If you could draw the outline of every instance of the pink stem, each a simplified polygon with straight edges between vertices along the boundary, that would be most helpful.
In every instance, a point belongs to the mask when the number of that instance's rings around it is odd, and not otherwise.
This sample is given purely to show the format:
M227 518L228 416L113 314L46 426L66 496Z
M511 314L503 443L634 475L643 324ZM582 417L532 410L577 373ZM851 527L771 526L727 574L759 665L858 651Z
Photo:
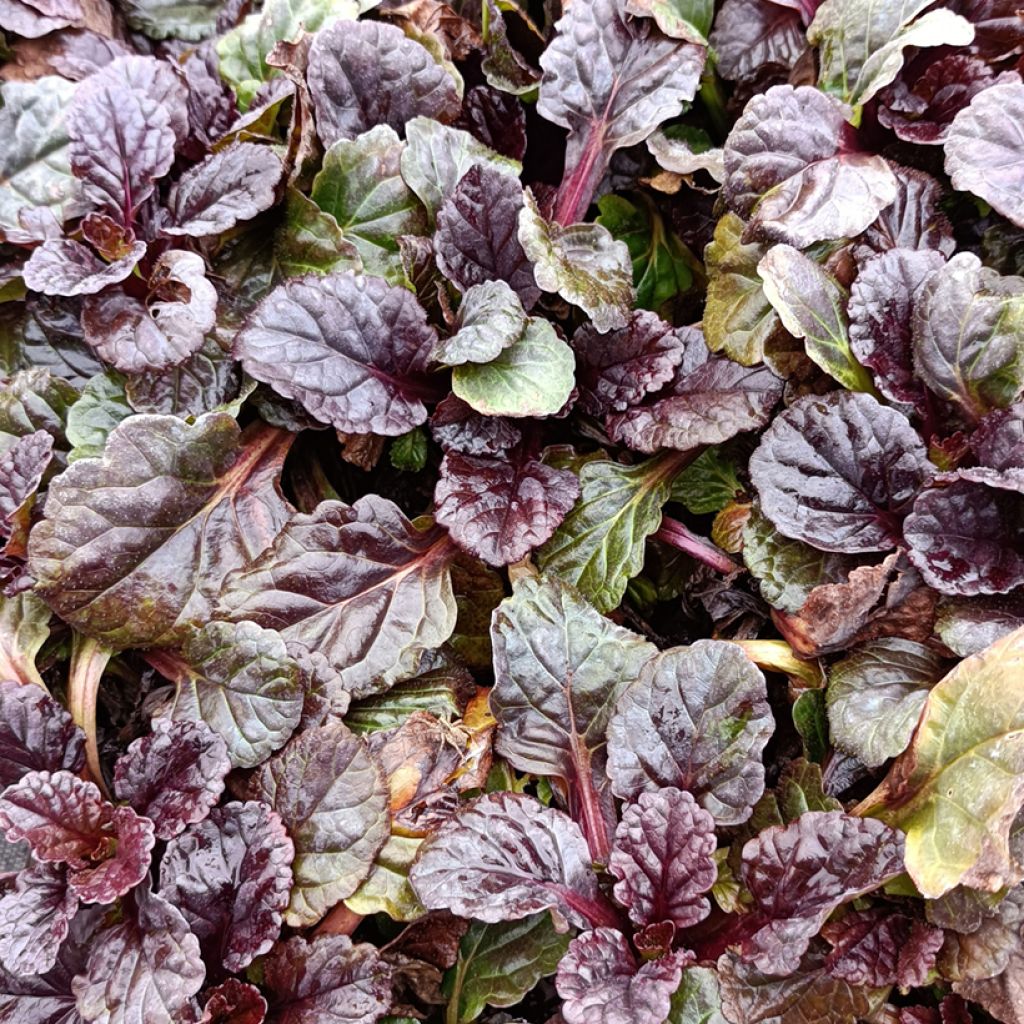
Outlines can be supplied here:
M730 574L741 571L742 567L735 562L724 552L710 541L693 533L681 523L669 517L663 517L661 526L654 537L682 551L719 572Z

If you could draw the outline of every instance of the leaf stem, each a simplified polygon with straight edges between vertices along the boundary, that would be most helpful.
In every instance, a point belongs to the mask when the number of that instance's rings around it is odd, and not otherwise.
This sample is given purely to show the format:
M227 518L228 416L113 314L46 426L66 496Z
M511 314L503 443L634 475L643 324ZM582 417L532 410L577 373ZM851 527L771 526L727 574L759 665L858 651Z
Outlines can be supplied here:
M607 167L607 159L603 153L602 132L592 129L588 134L586 143L574 165L567 162L556 199L553 220L564 227L580 222L590 205L597 187Z
M715 570L727 574L737 573L743 568L735 562L724 552L710 541L692 532L683 524L665 515L659 528L654 537L680 550Z
M96 717L98 693L102 675L114 651L95 640L76 633L73 638L69 672L68 695L69 710L74 721L85 732L87 772L105 796L110 795L103 777L98 748Z

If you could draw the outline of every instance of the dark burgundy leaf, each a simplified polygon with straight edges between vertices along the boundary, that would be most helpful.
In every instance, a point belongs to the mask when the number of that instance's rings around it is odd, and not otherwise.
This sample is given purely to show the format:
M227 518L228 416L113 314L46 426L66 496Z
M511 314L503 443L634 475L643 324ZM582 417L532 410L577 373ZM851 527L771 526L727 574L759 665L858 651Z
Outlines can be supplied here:
M571 339L578 363L577 382L580 389L580 405L585 411L598 416L611 412L621 412L643 400L645 396L671 381L684 356L695 345L699 351L702 343L698 333L690 328L673 328L650 311L633 311L627 326L601 334L590 324L583 324Z
M46 973L54 967L60 946L67 936L79 903L78 897L69 888L65 868L43 863L32 863L18 874L14 889L0 898L0 961L10 973L22 975L37 975Z
M280 818L265 803L231 803L213 809L205 821L193 825L169 843L161 862L159 894L181 912L201 944L204 957L209 963L221 963L228 971L241 972L254 958L269 950L279 935L292 884L291 865L295 850Z
M438 268L463 291L489 280L503 280L518 294L527 310L533 307L541 293L534 280L532 268L518 239L518 215L523 206L523 189L513 177L487 164L475 162L460 180L452 194L444 200L438 212L434 245Z
M33 252L23 269L26 286L43 294L59 296L72 296L94 294L128 277L147 250L144 242L134 242L126 255L107 264L86 246L71 239L47 240Z
M54 442L53 436L43 429L15 439L0 456L0 537L8 535L17 525L18 516L34 496L51 461Z
M1024 403L1018 403L1005 410L995 410L982 419L970 440L970 446L975 456L981 464L998 470L1024 469Z
M615 794L630 800L664 786L688 790L721 826L745 822L764 789L764 767L759 757L774 729L763 675L738 646L724 642L699 639L693 646L666 651L645 664L638 679L620 695L608 729L608 769Z
M428 414L423 400L433 391L425 376L438 336L415 297L405 288L388 285L383 279L342 273L291 280L278 287L258 306L234 342L234 354L249 375L271 385L278 394L298 401L312 416L345 432L399 435L424 422Z
M1019 17L1017 0L952 0L949 6L974 24L976 33L969 49L988 61L997 61L1024 52L1024 21Z
M157 838L169 840L189 825L204 819L219 799L224 787L224 780L231 767L224 740L202 722L169 722L158 718L153 725L153 732L135 741L115 765L114 782L117 798L129 803L138 813L152 820Z
M455 452L470 456L499 455L517 445L522 437L520 429L507 419L480 414L452 393L438 404L430 420L432 436L446 452Z
M784 975L796 971L809 944L832 911L842 903L877 888L903 871L903 835L874 819L853 817L840 811L810 811L785 827L771 827L743 846L742 879L755 901L754 921L761 927L742 942L743 957L764 973Z
M766 65L773 65L784 71L794 66L808 46L804 24L795 5L749 0L725 0L718 12L709 41L718 58L717 67L722 77L732 80L743 80L753 77Z
M375 1024L389 1009L391 1002L391 968L369 944L354 944L346 935L323 935L307 940L297 936L277 945L263 962L263 980L270 997L267 1024Z
M127 807L115 806L106 801L93 783L84 781L67 771L37 771L28 774L0 795L0 828L4 829L9 842L27 841L37 859L47 862L68 864L68 880L72 889L83 902L111 903L139 883L146 875L155 838L153 824Z
M688 792L671 787L641 794L635 803L626 806L616 831L614 844L608 864L609 870L618 880L614 889L616 900L628 910L631 919L638 927L669 921L678 929L688 928L704 919L710 911L710 903L704 895L716 881L717 869L713 855L716 847L714 818L700 807Z
M387 124L400 132L413 117L422 116L449 122L458 116L460 104L454 80L423 46L409 38L397 27L379 22L341 20L316 34L310 49L308 81L315 108L318 134L324 145L328 146L340 139L352 139L379 124Z
M902 518L918 490L928 480L929 464L924 446L904 416L863 393L837 392L823 396L801 398L771 423L750 461L750 476L760 496L762 510L781 533L827 551L860 552L888 550L900 541Z
M633 1024L662 1024L669 1011L672 994L679 985L683 968L693 958L691 953L680 951L643 963L638 963L624 935L611 928L599 928L579 935L573 940L559 965L556 981L557 990L563 1001L562 1014L567 1024L618 1024L627 1020Z
M39 686L3 680L0 684L0 790L17 782L30 771L79 771L84 764L85 735L74 722L70 714Z
M122 922L101 932L91 945L86 971L74 979L73 986L79 1011L91 1024L132 1024L135 1020L149 1024L181 1024L190 1017L191 999L201 988L205 975L198 942L182 916L174 907L142 884L126 902Z
M522 161L526 148L526 120L523 106L517 97L488 86L478 85L467 90L460 116L455 126L465 129L485 145L511 159Z
M256 987L233 978L229 979L209 991L199 1024L263 1024L268 1007L267 1002Z
M501 458L475 457L451 452L443 459L434 498L436 521L446 528L460 547L491 565L500 567L520 560L549 539L573 506L579 494L579 481L573 473L543 465L520 450Z

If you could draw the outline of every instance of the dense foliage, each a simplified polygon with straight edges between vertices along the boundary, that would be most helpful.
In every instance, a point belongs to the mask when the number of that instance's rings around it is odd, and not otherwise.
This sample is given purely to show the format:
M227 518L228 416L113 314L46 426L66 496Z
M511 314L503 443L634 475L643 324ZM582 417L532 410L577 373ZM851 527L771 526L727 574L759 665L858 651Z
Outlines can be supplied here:
M1024 18L1008 0L264 0L0 0L5 45L0 133L0 832L24 866L0 878L0 1022L11 1024L804 1024L1023 1024L1024 1012L1024 270Z

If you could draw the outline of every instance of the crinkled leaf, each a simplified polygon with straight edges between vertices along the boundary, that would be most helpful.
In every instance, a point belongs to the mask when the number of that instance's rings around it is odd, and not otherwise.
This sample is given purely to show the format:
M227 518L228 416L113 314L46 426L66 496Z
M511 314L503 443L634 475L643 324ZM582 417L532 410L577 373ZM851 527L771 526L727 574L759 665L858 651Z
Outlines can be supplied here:
M638 574L643 566L646 540L660 527L663 506L669 497L671 481L679 468L675 455L661 455L631 467L603 459L588 462L579 470L580 498L551 539L537 554L539 567L574 585L601 612L610 611L619 604L630 579Z
M168 207L173 223L164 229L167 234L203 237L227 231L241 221L249 220L273 205L276 198L276 187L283 171L281 160L270 147L246 142L234 142L185 172L173 188L168 201Z
M378 767L373 763L362 740L339 722L304 731L260 769L253 780L253 793L271 806L283 822L296 850L293 865L294 884L284 920L295 927L316 923L335 903L353 894L368 873L389 832L388 789Z
M210 413L190 425L176 417L140 415L128 418L110 434L102 459L78 460L49 487L45 519L31 531L28 560L40 595L77 630L110 644L127 647L153 645L196 618L205 618L226 574L264 550L284 523L288 508L274 486L293 435L257 423L243 436L231 416Z
M745 822L764 789L764 767L759 756L775 728L763 676L740 647L723 641L699 640L690 647L667 650L645 664L638 679L620 695L608 729L608 769L614 793L628 800L666 786L688 790L721 826Z
M799 400L772 422L750 460L750 476L760 496L762 510L781 533L824 550L851 553L888 550L900 541L902 516L929 473L924 445L903 415L864 394L837 392L820 397L809 396Z
M554 973L569 944L569 936L555 930L550 914L542 913L516 921L489 924L473 922L460 942L458 962L446 976L444 992L449 999L457 1002L456 1024L467 1024L480 1016L485 1006L503 1007L516 1005L541 979Z
M233 978L230 978L208 991L200 1024L264 1024L268 1004L257 987Z
M72 296L97 293L109 285L122 281L132 273L135 266L146 252L145 242L133 242L128 254L109 263L104 262L82 243L63 238L46 241L35 249L22 270L26 287L43 294L59 296Z
M792 68L807 48L807 42L804 27L799 11L789 4L763 3L758 0L726 0L719 9L709 41L717 57L717 70L724 78L740 81L753 78L764 65L776 65L783 68Z
M638 963L626 937L615 929L602 927L579 935L570 943L568 952L559 965L555 985L563 1000L562 1015L568 1024L612 1024L627 1020L640 1024L662 1024L670 1009L671 996L680 983L682 969L693 955L687 952L670 953L658 959Z
M466 290L458 311L457 330L448 338L441 341L433 354L436 361L452 366L467 363L488 363L498 358L503 351L515 343L521 336L527 324L527 318L517 294L505 281L493 280L472 286Z
M527 311L534 305L540 294L529 262L518 239L518 218L523 205L523 188L512 176L487 163L474 163L437 210L437 229L434 236L434 247L439 269L463 291L491 280L503 280L518 294Z
M26 774L33 771L79 771L84 763L84 735L67 711L47 694L43 688L31 682L1 681L0 686L0 790L19 781ZM7 632L5 622L0 628ZM13 605L18 599L11 599Z
M254 768L273 752L283 746L300 722L304 698L299 667L276 632L248 621L230 623L213 621L187 634L180 657L166 657L163 652L154 652L152 662L178 686L168 715L180 723L195 722L207 726L226 745L226 755L232 767Z
M335 502L322 502L312 515L295 515L266 552L227 581L222 605L232 619L276 628L285 639L324 653L354 696L366 696L416 673L422 654L443 644L454 630L456 613L450 575L452 545L444 531L436 527L419 530L390 501L368 494L351 507Z
M671 380L696 334L687 328L673 328L652 313L638 310L633 312L625 326L605 333L598 332L591 324L583 324L571 339L578 363L577 378L581 393L580 403L584 410L594 415L622 411L642 401L646 394L656 391Z
M8 379L0 391L0 443L5 449L14 438L23 437L39 430L45 430L53 436L56 449L65 450L68 446L64 430L69 408L78 397L77 389L48 370L37 368L17 372Z
M762 280L764 291L787 331L804 340L806 352L810 359L846 388L853 391L873 391L870 375L855 358L851 350L846 311L846 293L835 280L810 259L791 246L782 244L772 247L758 265L758 273Z
M742 878L755 901L754 922L761 926L742 942L743 957L764 973L784 975L796 971L813 938L835 907L882 885L903 871L904 842L901 833L876 820L858 818L839 811L805 813L786 826L767 829L743 846Z
M43 863L32 863L18 874L14 887L0 899L0 961L7 970L18 975L41 975L54 967L60 946L68 934L71 922L78 908L78 896L69 888L65 868Z
M311 415L345 432L397 436L425 421L424 391L430 392L425 377L437 335L415 297L404 288L391 286L379 278L340 273L289 280L275 289L257 307L234 341L234 354L249 375L270 385L280 395L298 401Z
M212 34L216 28L221 6L220 0L125 0L125 18L132 27L155 39L178 38L191 41L200 40Z
M66 430L68 440L73 447L69 457L70 462L84 457L101 458L108 436L122 421L131 415L133 410L127 399L125 380L122 375L112 369L92 377L82 389L81 397L68 409Z
M566 814L543 806L530 796L495 792L475 800L425 842L409 876L420 899L429 909L448 909L456 914L492 923L520 919L548 909L572 925L585 926L593 913L611 911L602 903L584 835Z
M442 462L434 498L436 519L462 548L491 565L499 567L519 561L548 540L573 506L579 494L579 481L571 472L550 467L517 451L507 458L477 457L449 452Z
M744 491L738 475L739 465L723 447L711 447L700 454L675 480L672 487L671 500L681 502L694 516L719 512L736 499Z
M91 1024L128 1024L135 1020L144 1020L148 1024L180 1024L190 1007L190 1000L201 988L206 972L200 954L199 944L179 911L144 885L136 889L120 923L100 933L93 942L85 972L74 979L73 987L79 1012Z
M27 841L37 859L52 863L66 863L69 867L68 882L73 892L84 902L111 903L137 885L146 875L155 838L153 824L127 807L113 805L104 800L97 786L63 770L58 772L34 771L0 794L0 828L4 829L9 842Z
M899 638L882 638L857 648L830 669L827 696L830 733L833 743L870 767L877 767L903 752L908 745L931 687L942 675L943 661L933 650L921 644Z
M967 20L945 8L922 14L930 5L929 0L900 0L879 5L867 0L826 0L820 5L807 33L808 41L819 48L820 59L819 82L823 89L856 106L866 103L882 88L895 79L903 65L905 49L909 47L958 46L970 43L974 35L974 29Z
M530 317L519 337L488 363L464 363L455 367L452 376L452 387L455 394L475 410L487 416L538 417L555 415L564 407L573 390L575 364L571 348L561 338L553 325L545 319Z
M978 653L996 641L1024 624L1024 593L1019 592L1005 596L984 596L972 598L947 598L939 602L935 625L935 633L950 650L960 657L967 657Z
M224 788L224 780L231 767L224 741L202 722L170 723L156 720L153 732L133 742L115 765L114 781L116 796L153 822L158 838L167 840L181 832L187 825L203 820L220 798Z
M170 842L161 860L159 894L181 912L200 943L205 958L234 972L242 971L255 957L267 952L278 938L292 883L293 845L280 818L262 802L232 803L214 809L206 820L193 825Z
M746 232L761 234L770 239L803 248L814 242L856 235L869 226L879 212L895 200L898 182L884 158L845 147L846 127L842 105L812 87L776 86L752 98L725 142L725 200L739 216L752 218Z
M604 332L625 326L634 298L632 264L628 248L624 242L616 241L608 229L596 224L573 224L567 227L543 218L531 194L526 192L524 206L519 215L518 239L534 267L536 285L544 291L557 293L586 312L597 330Z
M505 418L485 416L476 412L466 403L452 393L438 404L431 418L431 432L435 440L445 452L457 452L468 455L499 455L515 447L522 439L522 432L513 422Z
M666 1024L728 1024L721 1011L721 1001L717 971L709 967L692 966L683 970L681 983L672 998L671 1007Z
M398 27L375 21L337 22L317 34L310 49L308 81L315 108L318 134L326 147L340 139L352 139L377 125L386 125L401 131L413 117L422 116L443 121L453 121L461 108L455 81L422 45L409 38Z
M327 150L320 170L313 181L311 199L324 211L334 217L345 239L354 245L368 272L382 276L398 284L402 266L399 248L400 235L424 235L427 230L426 214L421 203L402 178L400 170L400 158L405 147L390 125L379 125L352 140L340 139Z
M914 306L913 339L915 371L925 385L940 397L959 406L973 420L996 408L1006 407L1016 399L1024 387L1024 359L1018 339L1024 314L1024 279L1002 276L985 266L970 252L959 252L922 284Z
M15 439L0 455L0 538L20 532L19 524L31 509L36 493L49 466L53 455L54 438L48 432L41 430Z
M873 813L906 832L906 868L922 895L935 899L959 884L992 892L1019 879L1020 870L1012 861L1009 846L1009 831L1024 799L1022 767L1024 763L1024 721L1016 683L1024 660L1024 630L1017 629L977 655L963 660L931 690L909 749L896 760L882 784L859 808L864 813Z
M391 969L373 946L363 943L354 945L347 936L326 934L308 940L298 935L277 945L262 963L264 983L269 995L268 1024L376 1024L391 1006Z
M618 880L614 888L616 900L628 910L631 919L637 926L654 925L669 920L678 929L688 928L704 919L710 911L710 903L704 895L716 881L717 869L713 855L716 845L714 818L699 807L690 793L673 787L653 791L640 793L635 803L626 805L616 832L608 869Z

